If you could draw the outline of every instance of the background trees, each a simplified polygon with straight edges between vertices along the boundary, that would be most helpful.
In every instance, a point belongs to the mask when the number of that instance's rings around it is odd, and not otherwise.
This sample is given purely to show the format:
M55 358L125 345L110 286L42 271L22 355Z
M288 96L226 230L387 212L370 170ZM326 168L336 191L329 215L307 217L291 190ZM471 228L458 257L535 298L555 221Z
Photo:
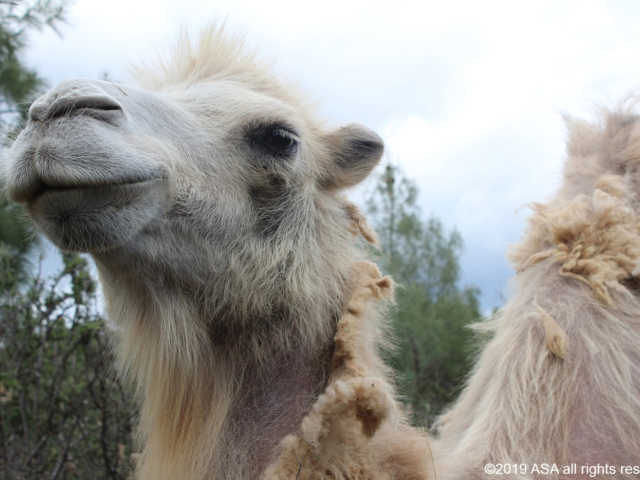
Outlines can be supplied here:
M132 456L132 434L137 410L130 393L115 376L114 360L108 348L104 321L96 312L95 283L90 274L85 259L77 255L63 255L64 269L50 278L37 273L24 280L12 275L12 255L9 249L0 249L0 380L0 477L10 479L46 479L67 478L90 479L125 479L131 470Z
M367 209L372 222L380 237L382 248L381 266L401 285L396 292L397 308L393 318L399 349L391 360L405 378L404 392L415 416L416 423L427 425L452 401L461 382L471 367L471 354L470 347L472 332L467 328L468 324L479 319L479 290L474 287L459 288L458 284L460 269L458 261L463 244L462 239L456 231L445 232L440 220L434 217L424 220L417 204L418 188L396 166L388 165L367 202Z
M33 94L44 86L44 82L37 74L23 63L21 56L26 46L26 42L29 31L48 27L57 31L61 23L65 21L65 14L66 0L1 0L0 5L0 120L2 126L6 127L14 122L16 116L23 116L29 100Z

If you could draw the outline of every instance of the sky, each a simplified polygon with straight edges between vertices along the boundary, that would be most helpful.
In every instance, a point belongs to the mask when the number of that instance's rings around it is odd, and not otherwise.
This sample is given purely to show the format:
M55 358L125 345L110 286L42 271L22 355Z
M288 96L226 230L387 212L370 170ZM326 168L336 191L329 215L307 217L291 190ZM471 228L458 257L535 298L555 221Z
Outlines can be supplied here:
M106 73L112 81L127 83L126 66L166 50L182 29L195 33L212 20L226 20L229 31L244 33L247 43L277 61L277 73L296 80L313 98L321 101L321 113L338 125L357 121L379 132L387 147L384 161L398 164L421 189L419 202L425 218L435 214L449 230L456 228L464 239L461 286L474 285L480 288L483 314L503 304L505 288L513 273L505 257L509 246L524 236L527 202L546 200L560 184L566 137L563 114L590 119L596 105L613 106L640 86L640 2L629 0L446 1L378 1L324 0L314 5L301 1L212 0L77 0L69 6L69 25L62 27L63 38L48 30L31 36L26 61L52 85L74 75L101 79ZM362 201L371 183L351 192L355 201Z

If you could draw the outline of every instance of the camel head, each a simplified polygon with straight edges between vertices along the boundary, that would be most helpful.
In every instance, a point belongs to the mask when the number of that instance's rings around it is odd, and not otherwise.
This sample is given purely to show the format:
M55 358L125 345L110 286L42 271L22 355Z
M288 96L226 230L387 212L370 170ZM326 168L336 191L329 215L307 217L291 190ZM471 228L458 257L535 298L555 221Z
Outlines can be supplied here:
M95 258L104 284L126 281L145 285L159 297L163 288L179 290L207 300L209 312L250 318L280 314L283 308L302 309L312 296L329 305L342 294L352 260L350 206L340 192L362 181L381 158L383 141L369 129L356 124L327 130L315 116L309 102L292 86L275 79L266 63L244 49L241 43L210 27L195 46L185 39L171 58L137 71L138 87L82 78L66 79L32 104L27 126L11 147L5 173L9 198L24 205L40 230L62 250L88 252Z

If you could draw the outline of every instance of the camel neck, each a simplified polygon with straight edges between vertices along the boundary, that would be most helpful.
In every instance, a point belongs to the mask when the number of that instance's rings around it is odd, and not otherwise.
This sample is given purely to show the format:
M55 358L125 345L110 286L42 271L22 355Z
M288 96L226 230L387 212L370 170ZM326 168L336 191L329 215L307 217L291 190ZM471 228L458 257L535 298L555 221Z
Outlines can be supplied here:
M255 479L273 459L278 444L286 435L295 433L316 397L322 392L328 382L337 314L330 315L331 332L322 332L311 342L295 331L296 319L287 317L263 319L247 322L257 328L220 328L223 323L207 319L190 298L174 290L165 295L154 294L132 279L120 280L118 285L100 268L106 293L117 286L126 295L107 294L110 317L118 324L116 348L121 364L132 376L143 396L139 435L145 449L140 474L141 479L189 478L200 480L216 478L237 479ZM269 338L281 334L288 327L286 347ZM129 288L121 289L127 282Z
M317 397L325 388L329 377L333 347L332 343L323 349L306 354L296 349L278 353L260 365L248 365L243 373L242 393L229 416L229 427L233 434L233 445L229 445L226 454L230 467L242 465L247 469L238 477L247 478L257 478L267 465L273 461L277 446L285 436L297 432L302 420Z

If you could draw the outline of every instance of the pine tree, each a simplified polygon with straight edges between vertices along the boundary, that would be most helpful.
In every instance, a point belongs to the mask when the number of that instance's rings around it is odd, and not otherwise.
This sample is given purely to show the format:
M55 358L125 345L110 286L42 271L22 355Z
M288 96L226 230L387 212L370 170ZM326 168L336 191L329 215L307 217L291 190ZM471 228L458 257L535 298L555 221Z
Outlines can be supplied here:
M13 125L17 117L24 117L28 106L28 102L35 93L44 87L44 83L37 73L25 65L22 56L27 43L27 38L30 31L42 29L47 26L58 32L58 26L65 21L65 15L66 0L53 1L49 0L0 0L0 119L1 125L5 128Z
M479 290L474 287L459 288L460 273L459 256L464 245L458 231L445 232L441 221L435 217L423 220L418 203L419 188L395 166L388 165L367 202L367 210L380 236L383 254L382 261L383 267L400 285L397 291L397 309L393 318L399 347L391 362L406 378L406 394L417 423L427 425L452 401L471 365L470 348L472 333L466 326L479 318Z

